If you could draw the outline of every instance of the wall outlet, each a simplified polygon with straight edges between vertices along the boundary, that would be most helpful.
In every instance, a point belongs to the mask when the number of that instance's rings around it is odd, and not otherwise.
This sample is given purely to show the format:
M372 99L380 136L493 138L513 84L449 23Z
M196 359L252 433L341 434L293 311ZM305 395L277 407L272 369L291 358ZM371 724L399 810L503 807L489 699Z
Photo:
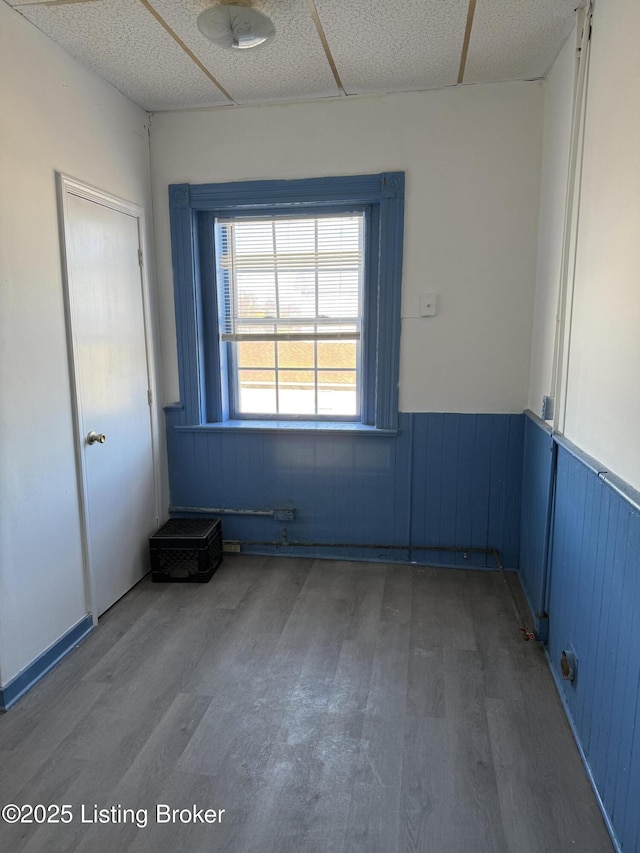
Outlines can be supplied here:
M274 511L274 519L280 521L294 521L294 509L290 508L275 508Z
M541 415L542 420L552 420L554 416L554 398L550 396L543 396L542 400Z
M228 553L240 553L241 549L241 544L239 541L231 540L223 540L223 552Z

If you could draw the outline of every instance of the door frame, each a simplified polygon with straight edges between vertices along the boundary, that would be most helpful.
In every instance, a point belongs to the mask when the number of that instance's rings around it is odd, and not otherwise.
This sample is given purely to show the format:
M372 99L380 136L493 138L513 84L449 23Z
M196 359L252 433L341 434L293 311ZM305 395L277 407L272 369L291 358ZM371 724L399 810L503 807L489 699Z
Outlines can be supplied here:
M157 409L157 386L155 374L155 353L149 281L147 271L147 248L145 215L142 207L59 172L55 172L58 204L60 241L67 347L70 378L71 402L74 436L77 484L78 490L85 590L85 604L88 612L92 617L94 626L98 624L94 595L94 580L90 546L91 539L90 520L88 509L88 485L84 451L84 439L79 378L77 367L77 348L74 322L76 315L73 290L70 286L66 240L70 225L70 216L67 201L70 196L79 197L137 219L138 241L141 257L139 265L144 327L147 381L151 397L149 408L152 464L154 483L154 511L157 527L160 522L160 512L159 421Z

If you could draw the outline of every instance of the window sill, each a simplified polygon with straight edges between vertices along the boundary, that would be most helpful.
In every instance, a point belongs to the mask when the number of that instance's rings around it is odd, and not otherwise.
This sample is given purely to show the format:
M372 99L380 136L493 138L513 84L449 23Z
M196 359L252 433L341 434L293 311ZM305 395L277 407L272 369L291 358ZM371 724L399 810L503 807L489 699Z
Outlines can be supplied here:
M383 437L393 437L399 434L399 429L390 430L380 429L373 426L355 422L309 421L232 420L196 425L176 426L177 431L198 432L222 432L283 433L295 433L321 435L325 434L332 435L344 434L364 436Z

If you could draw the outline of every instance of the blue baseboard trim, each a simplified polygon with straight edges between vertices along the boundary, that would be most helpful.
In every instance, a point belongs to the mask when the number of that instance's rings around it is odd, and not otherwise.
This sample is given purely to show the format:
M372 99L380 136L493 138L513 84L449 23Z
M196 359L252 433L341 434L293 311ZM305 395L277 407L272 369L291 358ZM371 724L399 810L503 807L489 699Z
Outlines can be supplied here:
M558 694L564 710L566 717L589 781L593 791L615 851L615 853L623 853L610 817L606 810L584 750L576 727L562 689L562 682L554 668L546 646L544 650L548 665Z
M94 626L92 618L89 614L72 628L48 649L40 655L6 685L0 689L0 712L5 712L13 705L92 631Z

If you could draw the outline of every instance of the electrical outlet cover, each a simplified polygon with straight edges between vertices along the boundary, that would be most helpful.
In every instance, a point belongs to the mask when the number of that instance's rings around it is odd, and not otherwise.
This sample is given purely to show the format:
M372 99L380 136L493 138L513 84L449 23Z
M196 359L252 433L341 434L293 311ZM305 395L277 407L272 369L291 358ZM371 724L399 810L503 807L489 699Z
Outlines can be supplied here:
M435 316L437 305L437 295L433 293L422 293L420 299L420 315L424 317L427 316Z

